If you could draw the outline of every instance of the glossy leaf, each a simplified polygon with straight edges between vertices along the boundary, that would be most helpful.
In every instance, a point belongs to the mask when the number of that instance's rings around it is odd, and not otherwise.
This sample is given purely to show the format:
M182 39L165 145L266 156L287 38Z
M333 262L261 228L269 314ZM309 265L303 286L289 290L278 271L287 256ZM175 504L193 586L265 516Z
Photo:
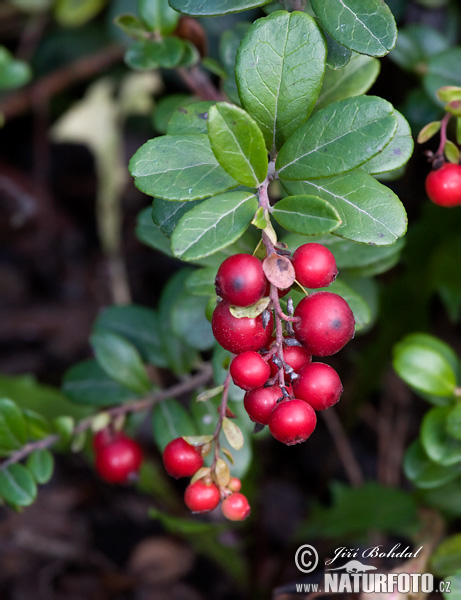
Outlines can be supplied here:
M152 209L149 206L138 213L135 231L137 239L141 242L149 247L172 257L170 241L162 232L159 226L154 223L152 219Z
M162 233L169 238L170 238L177 224L183 215L190 210L201 201L173 202L161 199L156 199L153 201L152 218L155 224L159 226Z
M235 242L244 232L250 223L257 208L257 200L252 192L229 192L209 199L203 202L184 215L179 222L171 238L173 254L184 260L196 260L210 255Z
M119 335L103 330L93 332L90 339L97 361L107 374L123 386L139 393L148 392L151 386L147 372L144 366L140 355L134 346L124 338Z
M14 402L3 397L0 401L0 452L9 451L21 448L27 442L27 425L21 410Z
M444 539L431 556L430 566L435 575L439 577L448 577L458 570L461 564L461 534L458 533Z
M222 34L219 45L219 54L221 62L228 77L223 81L223 90L232 102L236 104L240 104L240 98L238 93L235 75L236 58L239 45L244 36L251 24L246 22L238 22L233 27Z
M196 16L212 16L225 15L243 11L261 6L270 2L272 0L204 0L197 2L194 0L169 0L170 5L176 10L185 14Z
M443 594L444 600L461 600L461 570L457 570L455 573L446 578L446 583L450 585L449 590L445 583L445 590L446 590Z
M283 182L284 187L290 195L306 194L319 196L327 201L337 210L342 222L340 226L335 230L333 234L353 241L380 246L391 245L406 233L407 219L404 207L396 195L388 188L378 182L371 176L360 169L352 172L337 176L313 181L293 182Z
M159 334L158 314L152 310L141 306L133 305L127 306L113 306L106 308L100 313L93 326L95 331L102 330L110 331L119 335L125 338L136 347L144 361L162 367L166 367L167 363L163 354L161 340Z
M208 110L216 103L211 101L198 102L190 103L185 106L178 107L172 114L167 126L167 135L207 134L207 126Z
M210 267L211 268L205 268L194 270L187 279L185 285L187 292L193 295L212 297L215 293L215 281L217 270L218 269Z
M182 106L187 106L188 104L196 102L196 98L188 94L170 94L158 100L155 106L152 118L153 125L156 131L162 134L165 134L167 130L167 126L170 119L175 111Z
M265 18L257 20L250 28L241 43L237 54L236 73L237 84L242 105L258 124L264 136L268 149L281 146L284 142L310 115L320 91L326 61L326 45L321 32L314 19L305 13L278 11Z
M421 429L421 441L424 448L429 457L435 462L448 466L456 464L461 462L461 441L454 439L448 434L447 427L447 420L450 414L450 408L439 406L431 409L424 417Z
M168 3L168 0L138 0L137 4L139 16L147 28L151 31L155 31L164 35L172 33L176 28L180 18L180 14L171 8Z
M417 142L421 144L425 143L431 139L440 129L441 125L441 121L434 121L429 123L422 128L417 138Z
M443 396L448 397L452 396L456 385L456 376L451 366L442 354L435 349L429 346L417 343L405 342L405 340L394 347L394 357L393 362L394 368L400 377L409 385L415 389L424 393L439 396Z
M362 54L367 54L373 56L384 56L394 47L397 37L397 31L394 18L388 6L381 0L328 0L311 0L312 7L322 25L338 42L351 49Z
M133 38L138 39L143 39L146 34L146 28L140 19L130 14L118 15L114 20L114 24L121 28L124 33Z
M197 200L225 191L238 185L236 181L224 171L215 158L206 135L171 136L167 135L150 140L137 151L130 161L129 167L137 188L149 195L171 200Z
M429 61L426 74L423 79L423 84L425 89L433 101L436 101L439 105L444 106L445 102L441 100L437 97L437 92L439 88L449 85L456 86L461 86L461 73L459 69L459 65L461 61L461 48L451 48L445 51L432 56Z
M281 179L290 180L317 179L341 174L356 168L383 150L392 138L397 128L397 121L393 114L393 106L380 98L369 96L360 96L347 99L330 105L318 112L295 132L283 146L277 158L276 169Z
M368 173L372 175L376 175L397 170L407 163L413 153L414 145L411 129L405 117L399 111L394 111L394 116L396 117L398 125L393 137L381 152L363 164L361 168Z
M323 30L324 35L327 43L327 59L326 63L330 69L339 69L343 67L348 64L351 59L352 53L350 49L337 42L327 31Z
M427 62L430 57L446 50L449 46L449 41L445 35L433 28L423 24L412 24L408 26L400 29L397 42L389 57L401 67L407 70L421 74L425 72Z
M26 422L27 432L27 439L32 441L41 439L50 434L51 428L50 422L45 417L38 413L34 411L27 409L22 410Z
M138 70L149 70L156 69L160 67L167 68L173 68L179 65L186 49L183 41L175 37L166 37L159 40L145 40L134 42L128 49L125 55L125 61L129 67Z
M89 21L99 13L106 3L106 0L56 0L54 8L54 15L57 21L61 26L68 27L78 27Z
M446 431L449 436L461 442L461 404L455 404L455 406L451 408L447 416L446 423Z
M407 335L402 339L401 344L410 346L415 345L426 346L442 356L450 366L454 373L458 370L458 356L451 346L444 342L439 338L429 334L417 332L418 333L412 333Z
M37 494L37 490L35 482L29 470L21 464L16 463L11 465L6 469L0 471L0 495L5 501L14 506L28 506L34 502Z
M31 70L28 64L20 60L14 59L10 52L5 47L0 45L0 90L7 90L19 87L25 85L30 81L32 74Z
M161 452L171 440L185 436L197 436L198 432L189 414L183 406L176 399L167 399L158 403L154 407L152 416L154 439Z
M45 484L50 480L52 476L54 468L54 461L52 453L46 449L44 450L37 450L30 454L27 460L26 465L29 470L38 484Z
M316 106L316 110L323 108L332 103L363 94L367 92L376 80L380 70L380 63L377 59L358 54L354 54L346 66L338 70L326 69L322 87Z
M403 464L404 473L407 478L418 487L424 489L432 489L437 488L457 478L459 473L457 468L450 466L442 466L432 461L427 455L419 439L415 440L406 451Z
M205 309L208 302L208 298L201 296L194 296L184 293L177 298L172 307L170 315L170 324L173 334L185 342L192 348L203 351L211 349L214 344L214 338L212 333L211 326L205 315Z
M258 187L266 178L268 167L268 159L264 139L260 129L252 118L245 111L240 108L224 102L221 102L210 108L208 118L208 133L212 149L220 165L233 177L242 184L251 188Z
M325 200L315 196L299 195L301 196L290 196L281 200L274 206L272 214L275 220L287 230L296 233L304 235L312 235L328 233L338 228L341 223L339 215L335 208Z
M67 371L64 376L62 391L72 402L79 404L98 406L107 406L120 404L137 396L132 390L119 384L104 371L95 360L91 360L76 364Z

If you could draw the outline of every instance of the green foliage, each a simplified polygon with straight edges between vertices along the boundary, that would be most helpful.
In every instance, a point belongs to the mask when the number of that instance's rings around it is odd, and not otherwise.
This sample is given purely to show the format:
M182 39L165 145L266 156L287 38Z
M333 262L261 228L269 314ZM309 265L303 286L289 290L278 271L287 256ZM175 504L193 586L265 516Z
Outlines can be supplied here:
M192 0L169 0L170 5L176 10L188 15L199 16L211 16L224 15L242 11L269 3L272 0L204 0L198 4Z
M20 60L14 59L10 52L4 46L0 46L0 90L6 90L20 87L28 83L31 78L32 74L31 70L28 64Z
M211 101L196 102L189 103L185 106L183 105L179 107L172 113L167 125L166 133L170 135L199 134L207 134L207 123L208 111L215 103Z
M56 0L54 11L54 15L59 24L65 27L78 27L89 21L99 13L104 7L106 3L106 0Z
M198 434L196 426L186 409L176 400L172 398L163 401L155 405L152 415L153 430L155 442L162 452L165 447L171 440L184 436L194 436Z
M456 534L445 539L436 549L431 558L431 569L433 570L434 574L440 577L446 577L458 570L461 562L461 534Z
M314 196L301 195L299 196L290 196L279 201L274 208L273 213L274 219L287 230L296 233L303 235L315 235L328 233L338 228L341 222L338 212L327 202L318 197Z

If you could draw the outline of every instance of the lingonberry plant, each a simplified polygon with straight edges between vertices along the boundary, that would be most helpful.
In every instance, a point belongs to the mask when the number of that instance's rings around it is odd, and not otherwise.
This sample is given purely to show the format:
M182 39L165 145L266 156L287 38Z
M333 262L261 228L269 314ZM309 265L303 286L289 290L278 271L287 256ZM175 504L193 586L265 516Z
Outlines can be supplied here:
M192 512L208 512L220 504L225 518L241 522L251 513L248 500L241 492L241 480L251 464L253 437L266 427L275 439L289 446L307 440L315 431L318 411L338 428L342 426L329 409L337 403L343 390L339 374L322 360L342 350L357 332L373 323L376 289L373 278L397 262L407 224L405 210L397 195L379 180L397 174L411 156L413 144L408 122L387 100L367 94L379 72L379 61L396 43L396 26L388 6L380 0L367 0L366 6L344 0L280 1L254 0L138 0L137 15L120 15L115 22L133 40L125 55L126 65L141 72L168 68L178 75L191 94L163 97L154 114L155 137L138 148L128 166L137 188L155 200L140 213L136 232L142 242L190 265L176 272L165 287L156 311L134 305L109 307L98 316L90 340L96 358L74 366L65 377L63 391L74 404L86 407L86 415L63 414L49 423L6 400L1 404L15 433L2 468L3 476L22 482L21 495L11 486L1 492L12 505L27 505L36 495L35 481L44 481L39 469L52 471L52 458L48 448L55 444L77 451L85 446L85 432L94 431L95 470L108 482L124 484L145 473L148 463L134 439L137 418L153 408L153 436L162 454L166 472L174 478L189 478L183 501ZM223 15L260 7L265 11L252 23L239 23L221 36L218 61L207 56L204 29L191 17ZM157 389L157 368L167 368L182 380L168 389ZM188 410L176 398L185 394L196 395Z

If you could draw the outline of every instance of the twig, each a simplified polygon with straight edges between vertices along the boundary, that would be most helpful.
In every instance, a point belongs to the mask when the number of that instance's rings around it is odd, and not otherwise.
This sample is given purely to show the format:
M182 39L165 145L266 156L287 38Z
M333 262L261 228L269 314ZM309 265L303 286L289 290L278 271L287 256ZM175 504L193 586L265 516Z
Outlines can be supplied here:
M226 376L223 386L223 390L222 397L219 409L219 415L217 423L213 434L214 446L214 457L213 462L211 466L211 471L213 472L215 468L217 461L219 457L220 447L219 438L224 418L226 415L228 400L229 387L231 382L231 375L229 370Z
M324 420L336 446L339 457L342 463L350 482L353 486L358 487L362 485L364 480L360 467L353 452L349 441L342 425L335 411L330 409L321 412Z
M4 114L6 119L18 116L30 110L37 101L46 101L76 83L94 76L122 60L124 51L119 45L112 45L96 53L84 57L44 77L28 87L9 95L0 105L0 111Z
M150 409L153 405L167 398L180 396L206 383L210 378L212 374L211 366L206 364L200 372L184 381L164 390L155 393L145 398L108 409L100 412L109 415L111 420L126 414L140 412ZM11 465L25 458L34 451L46 449L58 442L60 438L60 434L52 434L42 439L25 445L0 464L0 471L4 470ZM81 421L73 429L72 435L77 435L91 428L96 415L93 415Z
M441 121L440 134L440 143L437 151L435 156L443 158L444 154L444 149L447 139L447 127L452 115L450 113L446 113L444 117L443 117Z
M197 96L203 100L218 101L225 100L225 96L215 87L209 78L197 65L189 69L179 68L178 67L177 72L191 91Z

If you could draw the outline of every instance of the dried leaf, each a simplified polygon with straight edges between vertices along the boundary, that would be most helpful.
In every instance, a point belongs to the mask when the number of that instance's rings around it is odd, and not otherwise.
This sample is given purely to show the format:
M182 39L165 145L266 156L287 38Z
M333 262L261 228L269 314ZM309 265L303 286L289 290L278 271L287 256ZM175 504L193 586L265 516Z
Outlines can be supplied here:
M255 318L261 314L266 309L270 302L270 297L265 297L260 300L254 304L249 306L245 307L230 306L229 310L234 317L239 318L245 318L243 317L251 318Z
M205 477L211 474L211 470L210 467L201 467L193 476L191 479L190 484L194 483L200 479Z
M230 451L226 448L221 448L221 452L227 457L232 465L234 464L234 460L233 456Z
M285 289L291 287L295 280L295 270L290 260L285 256L280 256L274 253L273 253L263 261L263 270L268 280L277 287L281 289Z
M240 450L244 444L244 440L242 432L238 426L227 418L223 418L223 430L229 444L236 450Z
M435 121L430 123L429 123L422 128L417 138L417 142L421 144L426 142L434 136L440 129L441 125L441 121Z
M201 435L199 436L182 436L185 441L191 445L196 446L200 446L209 443L213 440L213 435Z
M229 467L225 461L221 458L218 458L215 468L215 474L217 482L220 486L225 487L227 486L230 480L230 472Z
M222 385L215 387L205 391L201 393L196 397L196 401L199 402L205 402L221 393L225 387Z

